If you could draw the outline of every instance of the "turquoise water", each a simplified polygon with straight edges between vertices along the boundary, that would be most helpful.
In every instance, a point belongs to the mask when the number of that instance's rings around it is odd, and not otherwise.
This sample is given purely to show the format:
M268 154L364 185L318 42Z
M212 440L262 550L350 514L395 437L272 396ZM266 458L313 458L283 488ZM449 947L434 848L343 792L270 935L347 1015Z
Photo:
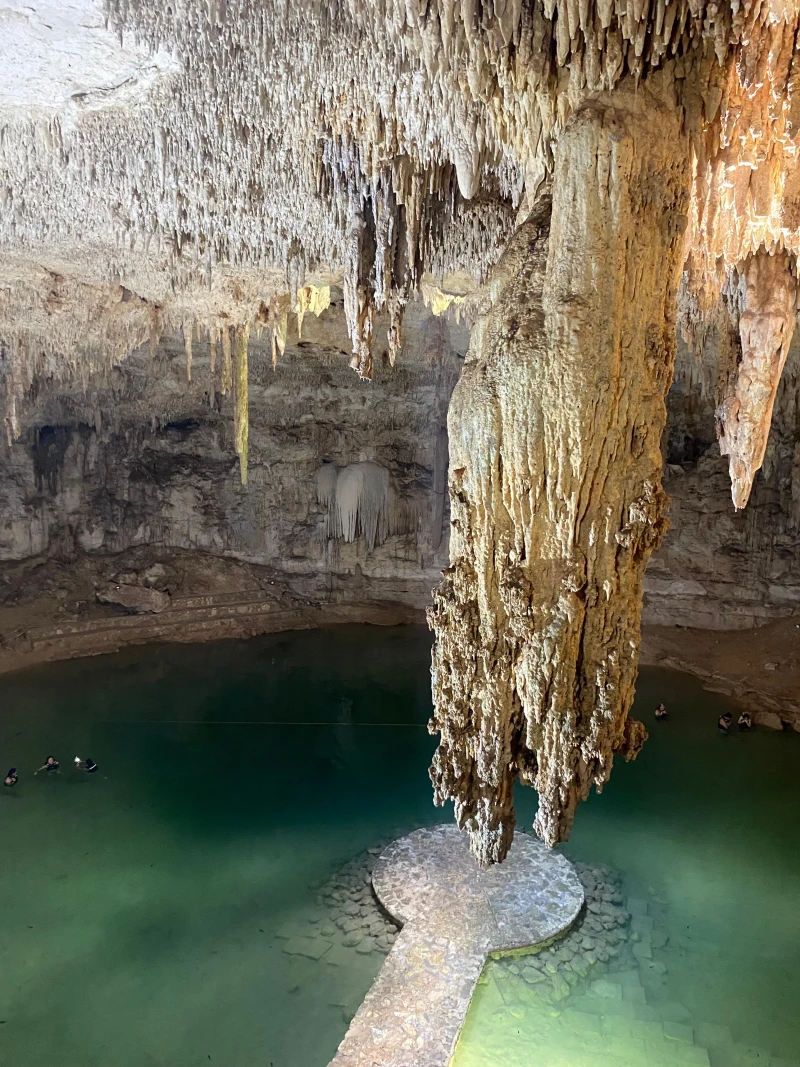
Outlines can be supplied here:
M22 771L14 796L0 794L0 924L0 1062L18 1067L117 1067L221 1065L225 1067L308 1067L327 1064L384 957L359 957L337 968L286 953L275 931L313 910L318 884L358 851L434 817L425 774L434 743L422 726L429 716L428 638L423 629L381 630L357 627L203 646L161 646L90 660L67 662L0 680L3 760ZM65 772L53 780L30 775L52 752ZM95 777L70 770L74 755L90 755L101 768Z
M473 1001L453 1067L630 1067L695 1063L723 1067L783 1067L800 1063L800 847L800 735L762 731L724 736L716 731L716 719L729 705L721 698L703 691L695 679L672 671L645 669L640 674L634 713L645 721L651 736L635 763L616 765L609 785L582 806L565 853L576 862L610 865L622 874L624 894L647 904L648 918L667 941L651 953L658 973L647 959L620 975L598 971L594 976L625 991L622 1004L585 996L587 983L561 1004L549 1005L517 983L518 997L510 998L503 985L502 964L490 963ZM535 813L535 794L517 790L518 813L528 823ZM685 1026L678 1041L659 1038L664 1022ZM671 713L668 722L656 722L651 710L663 699Z
M338 957L335 964L286 953L281 926L314 915L318 887L351 857L378 841L448 816L431 807L427 769L434 743L423 727L430 713L427 633L421 628L344 627L202 646L163 646L55 665L0 679L0 759L22 771L16 791L0 795L0 1061L20 1067L199 1067L325 1067L383 959L377 955ZM658 954L665 964L663 997L686 1004L697 1020L729 1027L736 1046L790 1059L800 1050L800 910L800 736L764 732L720 738L714 725L724 701L674 672L644 671L638 697L652 736L637 762L617 767L605 793L584 805L566 852L575 859L611 864L624 873L627 892L648 896L670 936ZM544 1062L520 1057L505 1040L520 1029L519 1019L482 1011L476 997L466 1035L485 1063ZM51 752L60 759L63 773L53 780L31 774ZM73 756L93 756L101 772L88 778L70 770ZM670 722L654 725L650 709L663 698L671 710ZM519 812L531 821L536 796L520 789Z

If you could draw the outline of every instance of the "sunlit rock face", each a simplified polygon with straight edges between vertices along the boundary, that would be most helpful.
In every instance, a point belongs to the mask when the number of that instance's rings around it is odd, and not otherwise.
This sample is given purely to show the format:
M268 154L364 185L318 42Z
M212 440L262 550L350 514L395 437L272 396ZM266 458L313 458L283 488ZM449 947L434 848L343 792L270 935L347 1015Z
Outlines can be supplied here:
M379 0L67 0L8 1L0 15L0 224L0 399L10 464L20 463L26 434L78 423L82 404L96 429L109 421L103 389L133 352L182 349L184 402L146 387L154 422L207 394L233 486L223 489L216 474L197 480L213 494L242 494L221 523L206 522L213 507L204 501L199 529L216 550L264 554L270 515L254 501L264 482L265 368L281 379L289 349L327 310L338 291L344 340L333 355L362 384L394 374L392 395L403 393L403 363L415 359L403 318L423 300L437 313L456 310L475 324L470 361L451 412L452 569L435 599L434 723L443 738L433 770L437 799L453 798L481 863L502 859L513 831L510 785L517 776L541 791L539 831L550 844L567 836L578 800L609 776L613 753L633 754L642 732L626 720L635 674L643 570L666 525L659 450L678 311L683 338L700 353L724 314L732 321L713 398L737 508L744 505L759 467L771 470L769 431L772 409L784 411L780 380L792 335L800 228L800 114L796 97L798 0L585 0ZM302 463L303 505L326 536L355 530L375 550L411 529L400 461L385 482L379 449L311 446ZM443 516L447 436L438 415L421 436L401 403L402 440L424 439L432 506ZM50 541L12 513L3 528L16 551ZM12 478L8 508L48 510ZM435 520L419 558L435 559L445 539ZM279 557L294 537L288 526L268 550ZM50 403L63 413L45 422L41 411ZM318 475L327 457L337 472Z

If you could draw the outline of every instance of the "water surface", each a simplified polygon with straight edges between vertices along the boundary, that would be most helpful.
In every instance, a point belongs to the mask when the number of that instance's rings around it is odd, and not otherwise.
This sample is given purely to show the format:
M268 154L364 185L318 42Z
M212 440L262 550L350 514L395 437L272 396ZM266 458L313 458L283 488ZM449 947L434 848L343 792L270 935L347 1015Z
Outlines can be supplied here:
M383 959L375 955L332 964L286 954L278 929L314 912L318 886L350 857L388 837L449 816L431 807L427 770L434 743L424 727L430 714L428 633L417 627L386 629L354 626L200 646L161 646L59 664L0 678L0 758L22 772L17 790L0 796L0 1059L17 1067L199 1067L325 1067ZM737 1047L791 1060L800 1048L800 912L800 789L800 737L764 732L720 738L714 726L724 701L677 672L644 670L636 703L652 735L636 763L619 765L604 793L583 805L567 855L620 868L630 893L651 895L669 927L664 997L687 1004L696 1019L729 1027ZM511 1039L522 1024L506 1012L484 1011L477 997L456 1063L580 1067L567 1046L550 1063L520 1055ZM51 752L60 759L63 773L52 780L31 773ZM93 778L71 771L72 757L91 755L101 768ZM535 794L519 790L519 809L526 823L534 816ZM670 722L655 725L650 710L663 699L671 710Z

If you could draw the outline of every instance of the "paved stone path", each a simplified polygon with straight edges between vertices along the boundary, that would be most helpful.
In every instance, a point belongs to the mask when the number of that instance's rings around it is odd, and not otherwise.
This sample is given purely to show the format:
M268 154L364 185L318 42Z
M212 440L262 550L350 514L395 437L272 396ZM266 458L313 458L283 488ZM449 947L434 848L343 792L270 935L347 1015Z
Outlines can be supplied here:
M405 925L375 982L356 1015L330 1067L448 1067L477 981L489 954L544 942L571 926L585 901L582 887L569 862L530 837L518 834L505 863L480 871L469 853L468 838L451 825L416 831L389 846L380 857L373 872L373 888L387 912Z

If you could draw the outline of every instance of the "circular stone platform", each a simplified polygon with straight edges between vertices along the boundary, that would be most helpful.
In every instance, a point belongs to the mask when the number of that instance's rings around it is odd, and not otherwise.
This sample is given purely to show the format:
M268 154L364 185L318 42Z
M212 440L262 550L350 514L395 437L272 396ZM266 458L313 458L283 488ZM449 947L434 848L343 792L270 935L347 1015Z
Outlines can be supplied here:
M335 1067L447 1067L479 976L489 953L531 947L549 940L570 927L584 904L584 892L570 862L529 836L517 834L506 862L482 871L470 854L468 837L452 825L418 830L390 845L378 859L372 877L374 890L386 910L404 927L332 1062Z
M583 889L571 865L563 856L546 848L541 842L523 834L517 834L506 862L486 869L479 868L469 850L469 838L452 825L418 830L388 846L375 865L372 879L375 892L386 910L400 923L419 922L451 937L486 944L487 952L524 947L545 941L568 928L577 917L584 900Z

